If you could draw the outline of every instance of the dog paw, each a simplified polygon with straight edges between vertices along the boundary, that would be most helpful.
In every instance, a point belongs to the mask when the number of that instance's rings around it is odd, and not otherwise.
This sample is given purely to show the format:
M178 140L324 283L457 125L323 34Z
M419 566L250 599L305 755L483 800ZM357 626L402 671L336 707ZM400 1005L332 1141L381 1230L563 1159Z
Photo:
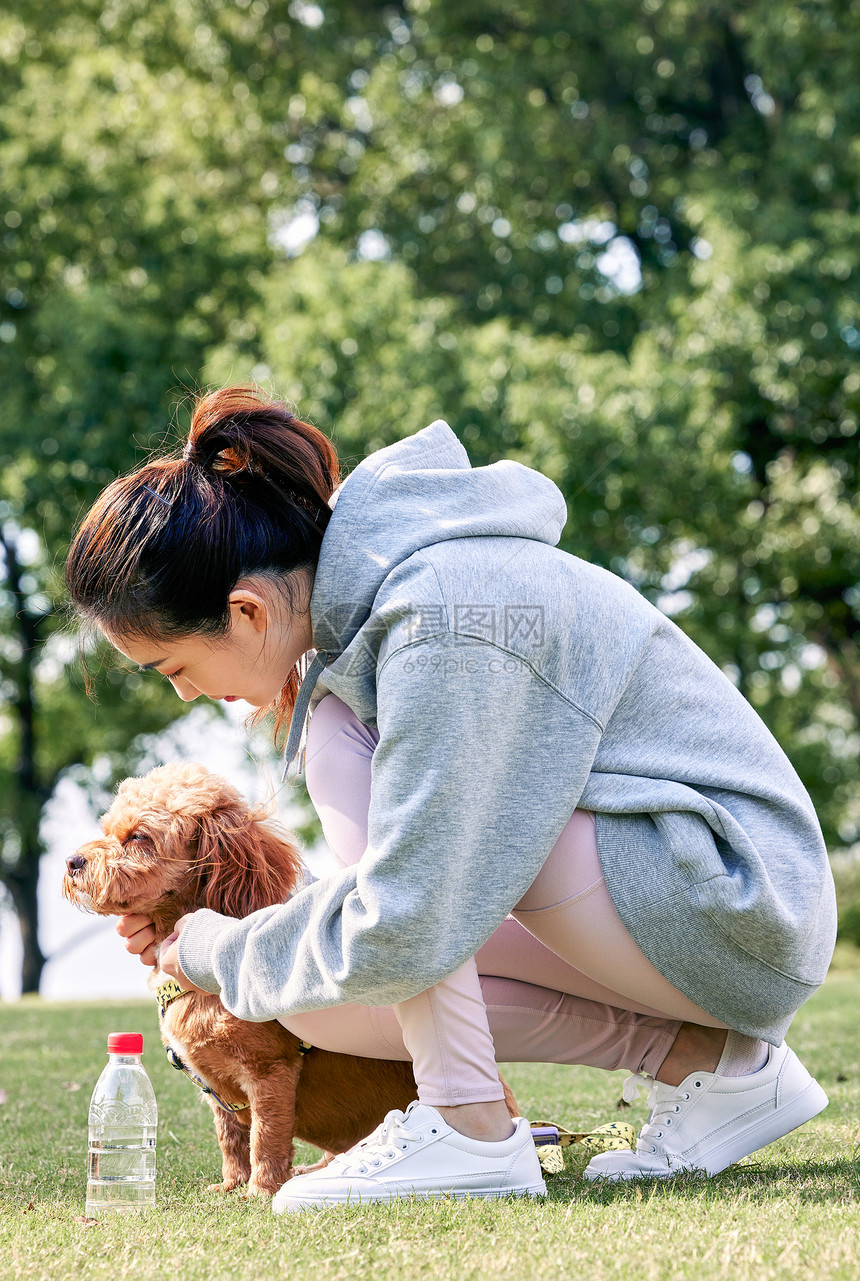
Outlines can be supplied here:
M307 1165L292 1166L292 1176L297 1176L316 1172L325 1168L334 1158L336 1154L332 1153L328 1153L315 1163Z
M245 1180L231 1180L217 1183L208 1184L206 1188L207 1192L226 1194L240 1188L245 1188Z
M273 1196L290 1176L288 1173L286 1177L278 1180L261 1179L257 1180L252 1177L247 1186L247 1195L250 1197L262 1197L267 1198Z
M291 1177L299 1176L316 1172L324 1167L329 1163L326 1161L321 1161L310 1165L300 1165L292 1167Z

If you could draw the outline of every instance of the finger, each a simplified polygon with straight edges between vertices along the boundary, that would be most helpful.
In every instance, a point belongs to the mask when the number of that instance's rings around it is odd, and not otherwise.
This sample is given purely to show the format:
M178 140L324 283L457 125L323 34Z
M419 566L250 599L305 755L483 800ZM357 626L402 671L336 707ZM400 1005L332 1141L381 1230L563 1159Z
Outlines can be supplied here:
M163 943L159 953L158 965L161 970L175 980L184 990L203 991L194 984L187 977L179 964L178 949L175 942L168 939Z
M186 977L179 964L175 947L172 947L159 953L159 968L177 982L184 989L190 989L194 986Z
M115 927L117 933L123 938L130 938L144 928L152 925L152 919L146 915L140 914L129 914L120 916L117 920Z
M156 941L157 934L154 926L150 923L126 939L125 948L133 955L143 956L150 951Z

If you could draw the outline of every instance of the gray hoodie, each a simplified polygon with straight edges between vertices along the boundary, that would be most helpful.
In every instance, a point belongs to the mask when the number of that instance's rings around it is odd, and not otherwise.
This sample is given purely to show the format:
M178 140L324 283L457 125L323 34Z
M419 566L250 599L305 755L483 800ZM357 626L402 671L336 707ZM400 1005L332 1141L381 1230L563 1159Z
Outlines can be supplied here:
M480 947L525 893L576 806L595 811L600 860L613 903L638 946L665 977L713 1016L748 1034L781 1041L793 1013L824 980L835 935L835 900L826 852L811 801L784 753L739 691L681 630L622 579L557 548L567 507L551 480L511 460L476 469L447 423L438 422L364 459L342 485L323 542L310 608L316 653L294 713L288 756L294 753L309 696L332 691L380 734L373 760L368 849L359 864L309 884L289 900L238 921L206 910L195 913L179 939L180 964L193 983L220 994L229 1011L252 1022L348 1002L387 1004L406 999L451 973Z

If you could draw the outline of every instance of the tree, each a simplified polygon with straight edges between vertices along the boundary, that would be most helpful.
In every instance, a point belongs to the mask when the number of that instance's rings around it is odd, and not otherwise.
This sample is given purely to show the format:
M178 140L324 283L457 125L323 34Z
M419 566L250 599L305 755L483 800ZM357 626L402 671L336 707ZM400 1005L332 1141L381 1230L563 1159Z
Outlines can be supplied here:
M570 516L561 545L624 575L680 623L733 678L786 747L813 795L831 846L852 841L856 818L856 723L844 682L799 611L812 606L777 604L789 564L795 572L825 546L831 558L856 574L857 512L834 490L832 468L813 468L801 479L787 463L771 475L766 512L753 473L738 446L733 413L723 404L721 374L680 347L673 363L650 330L639 336L629 359L614 352L593 352L586 341L529 333L501 318L472 326L461 323L452 300L425 297L412 270L394 262L350 262L342 251L317 248L271 274L253 322L259 337L246 359L233 343L212 352L206 374L215 383L254 371L290 396L302 414L335 428L346 465L438 416L448 417L476 465L511 456L555 478L568 500ZM823 534L819 544L807 545L802 524L814 509Z
M3 643L0 662L3 873L29 938L27 986L38 983L34 903L39 811L60 770L106 756L117 773L129 767L136 732L165 724L180 708L150 684L117 670L101 679L97 713L84 697L58 606L60 568L71 525L101 487L181 426L188 393L202 378L267 377L337 439L347 463L439 414L449 417L477 464L510 455L551 474L571 501L564 546L619 571L676 618L733 677L779 736L817 800L831 845L858 840L860 533L856 494L860 327L856 321L858 115L856 2L606 0L458 0L316 6L308 0L61 0L49 7L13 0L0 18L0 192L2 199L0 331L0 500ZM298 252L300 227L317 234Z
M477 403L454 399L456 423L490 457L521 446L525 461L541 459L538 442L551 436L555 479L585 507L590 527L569 535L569 546L616 568L666 607L730 673L784 740L814 794L831 842L852 843L860 832L857 792L860 523L857 500L858 328L856 323L858 99L854 87L860 28L855 4L699 4L678 0L545 6L525 0L457 4L418 0L385 13L390 38L354 67L339 131L321 130L313 85L290 108L306 197L318 209L322 236L409 264L416 297L452 303L451 331L506 320L535 355L527 389L516 388L518 362L501 356ZM551 398L548 365L567 360L569 390ZM583 467L583 430L594 450ZM529 401L534 429L519 417ZM563 338L564 351L536 342ZM342 412L339 388L330 421Z
M36 907L40 812L63 768L100 761L115 778L134 766L137 736L169 724L180 707L164 689L118 668L107 672L94 709L75 673L76 659L63 625L59 573L72 526L102 485L140 460L168 431L181 385L194 386L208 343L224 335L253 291L253 267L266 252L265 214L243 195L251 173L250 158L236 154L232 106L213 79L182 69L182 26L165 20L150 63L139 50L140 24L123 50L108 37L115 15L99 6L66 5L52 15L23 3L2 18L2 50L8 87L0 117L5 217L2 257L6 308L0 324L0 377L6 390L0 410L0 520L3 526L2 785L3 803L1 876L19 916L25 947L23 990L36 990L44 960L38 946Z

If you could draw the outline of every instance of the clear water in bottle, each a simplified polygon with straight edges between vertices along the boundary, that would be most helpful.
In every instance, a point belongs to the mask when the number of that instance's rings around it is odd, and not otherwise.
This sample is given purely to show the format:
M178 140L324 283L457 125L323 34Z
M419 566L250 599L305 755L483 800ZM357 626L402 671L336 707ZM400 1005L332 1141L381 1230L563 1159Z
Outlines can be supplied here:
M114 1033L108 1039L109 1060L95 1087L89 1110L89 1143L86 1215L93 1218L108 1213L150 1209L155 1203L157 1108L153 1089L141 1060L142 1035L130 1033Z

